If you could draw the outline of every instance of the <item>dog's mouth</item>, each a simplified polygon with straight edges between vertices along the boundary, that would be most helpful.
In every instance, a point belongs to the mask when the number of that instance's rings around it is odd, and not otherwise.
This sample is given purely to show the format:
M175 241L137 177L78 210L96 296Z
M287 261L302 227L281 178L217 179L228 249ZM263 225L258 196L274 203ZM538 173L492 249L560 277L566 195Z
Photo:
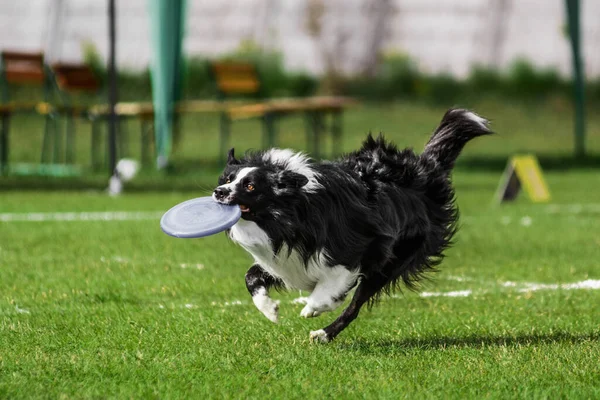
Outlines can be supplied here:
M229 197L225 199L217 199L213 194L213 198L219 203L224 205L233 206L237 205L240 209L243 214L250 215L251 211L249 207L243 204L239 204L236 200Z

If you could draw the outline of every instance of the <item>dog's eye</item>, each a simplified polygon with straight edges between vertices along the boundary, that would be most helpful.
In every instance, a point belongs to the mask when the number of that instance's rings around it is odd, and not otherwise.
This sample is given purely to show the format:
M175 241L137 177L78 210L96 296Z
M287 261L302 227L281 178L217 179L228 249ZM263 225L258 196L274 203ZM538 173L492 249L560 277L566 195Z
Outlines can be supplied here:
M247 183L246 188L248 191L253 191L255 188L253 184L248 184Z
M227 184L231 183L231 180L228 178L225 183Z

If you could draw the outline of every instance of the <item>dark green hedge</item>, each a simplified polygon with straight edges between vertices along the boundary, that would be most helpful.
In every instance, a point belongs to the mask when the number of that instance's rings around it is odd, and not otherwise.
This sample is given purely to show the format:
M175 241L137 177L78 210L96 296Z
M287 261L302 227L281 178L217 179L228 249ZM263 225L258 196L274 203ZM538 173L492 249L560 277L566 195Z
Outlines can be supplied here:
M572 89L570 80L561 77L556 70L536 68L527 60L516 60L507 70L502 71L476 66L466 79L459 80L448 74L424 74L413 60L406 56L396 54L383 57L374 77L360 76L347 77L329 70L321 79L307 73L286 71L281 53L263 51L251 42L243 42L237 50L218 59L246 61L255 63L262 78L262 96L267 97L300 97L317 94L335 94L355 97L368 101L412 100L443 104L476 100L481 97L492 96L513 100L540 101L553 96L570 97ZM196 57L185 59L182 78L184 83L182 94L184 99L214 98L215 92L208 70L209 60ZM151 98L151 75L149 71L133 72L120 70L119 77L120 101L147 100ZM105 83L106 71L102 60L92 46L84 48L86 61L91 65ZM586 98L589 103L600 103L600 78L586 82ZM37 95L32 88L15 88L18 97L29 97Z

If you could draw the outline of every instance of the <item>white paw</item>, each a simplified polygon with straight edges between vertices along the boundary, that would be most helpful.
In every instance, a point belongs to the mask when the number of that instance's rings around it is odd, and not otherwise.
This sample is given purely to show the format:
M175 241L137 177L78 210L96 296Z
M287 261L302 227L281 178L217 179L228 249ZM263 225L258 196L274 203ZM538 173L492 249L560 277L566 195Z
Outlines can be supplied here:
M305 318L310 318L318 316L322 313L332 311L339 307L343 303L340 301L334 301L328 298L329 302L317 302L309 297L307 300L305 307L301 311L300 315Z
M322 312L321 310L315 309L310 305L308 303L302 310L300 314L302 318L303 317L306 318L310 318L319 316Z
M275 301L271 299L268 300L270 300L270 304L268 304L265 308L260 310L270 321L274 323L278 323L278 321L279 301Z
M323 329L318 330L310 332L310 341L314 343L327 343L331 340Z
M270 298L267 293L266 290L262 289L256 294L252 298L253 301L258 310L267 318L274 323L278 323L279 300L278 302Z

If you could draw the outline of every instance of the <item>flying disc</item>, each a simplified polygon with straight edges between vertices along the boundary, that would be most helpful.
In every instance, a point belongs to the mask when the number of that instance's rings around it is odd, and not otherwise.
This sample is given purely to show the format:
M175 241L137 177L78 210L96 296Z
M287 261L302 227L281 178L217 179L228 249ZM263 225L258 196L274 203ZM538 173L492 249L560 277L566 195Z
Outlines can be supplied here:
M241 211L238 205L231 206L218 203L211 197L202 197L189 200L181 203L173 207L162 216L160 223L161 229L167 234L179 238L198 238L216 234L232 227L241 217Z

